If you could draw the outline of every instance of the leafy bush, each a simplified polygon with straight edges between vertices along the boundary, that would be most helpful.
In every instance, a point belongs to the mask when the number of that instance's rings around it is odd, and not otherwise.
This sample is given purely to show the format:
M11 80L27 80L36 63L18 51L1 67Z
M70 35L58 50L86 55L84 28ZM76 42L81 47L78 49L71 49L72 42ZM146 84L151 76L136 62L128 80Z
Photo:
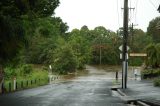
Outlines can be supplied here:
M160 86L160 78L156 78L155 80L154 78L154 86Z
M160 64L160 43L156 43L158 44L152 44L148 45L145 49L146 49L147 56L146 63L147 66L151 66L153 68L158 68Z
M140 57L133 57L135 58L130 58L129 63L129 65L136 66L141 66L143 62L143 59Z
M88 43L85 38L85 37L80 36L79 34L80 34L79 30L75 30L70 33L70 38L68 43L69 43L74 53L74 54L76 57L77 63L78 61L77 68L79 69L83 69L85 67L85 63L86 65L89 61L91 56L91 48L90 48Z
M153 78L159 76L160 76L160 70L158 69L145 69L147 70L143 70L141 76L142 74L142 78L146 79L147 78Z
M24 65L21 65L15 68L16 67L13 67L9 66L4 69L5 73L5 79L9 79L15 77L20 77L21 75L21 77L31 74L32 71L33 73L33 70L32 65L26 64L22 64Z
M56 54L55 55L54 64L53 62L53 67L54 71L58 72L60 74L67 74L69 72L74 72L76 70L77 66L77 61L72 49L68 46L64 45L66 46L63 46L59 48L58 47L55 51Z
M21 75L27 75L31 73L32 71L33 73L33 70L32 65L28 64L23 64L25 65L21 65L19 68Z
M33 79L47 79L48 77L48 72L47 71L39 70L33 70L35 71L31 72L31 74L30 78Z
M12 77L10 76L16 76L17 74L16 70L10 67L6 67L4 70L5 74L5 79L8 79Z

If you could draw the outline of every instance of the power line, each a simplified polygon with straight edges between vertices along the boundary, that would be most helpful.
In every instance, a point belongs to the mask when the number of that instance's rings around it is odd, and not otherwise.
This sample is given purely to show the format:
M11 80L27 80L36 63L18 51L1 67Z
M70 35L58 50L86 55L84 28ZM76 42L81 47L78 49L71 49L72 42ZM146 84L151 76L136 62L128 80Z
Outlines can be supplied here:
M118 8L119 8L118 4L119 4L118 0L117 1L117 7L118 19L118 24L120 28L120 20L119 17L120 19L119 14Z
M129 9L129 23L131 23L131 17L132 19L131 11L132 13L131 9ZM130 3L130 8L132 6L131 0L129 1Z
M132 10L134 14L134 12L135 8L129 7L128 10L129 15L128 13L128 20L129 18L128 22L131 24L133 22L131 21L133 17L132 16ZM120 8L123 10L125 8Z
M134 19L134 12L135 8L132 8L132 0L130 0L130 4L129 13L129 19L130 25L132 22L133 17Z
M151 0L149 0L149 1L153 7L157 9L157 8Z
M121 18L123 18L123 11L122 8L120 14ZM123 0L120 0L121 5L121 9L123 6L123 2L122 4Z
M135 11L135 22L137 25L137 15L138 5L138 1L140 0L137 0L135 6L136 10Z

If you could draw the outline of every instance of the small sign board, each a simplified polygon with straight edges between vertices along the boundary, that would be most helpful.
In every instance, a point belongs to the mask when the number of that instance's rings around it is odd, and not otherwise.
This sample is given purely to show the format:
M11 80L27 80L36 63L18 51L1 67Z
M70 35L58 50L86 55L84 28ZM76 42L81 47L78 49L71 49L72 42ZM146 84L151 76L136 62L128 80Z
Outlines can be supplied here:
M145 53L130 53L129 56L134 57L146 57L148 55Z
M120 53L120 59L122 59L122 53Z
M122 57L122 53L120 53L120 59L124 58ZM129 59L128 54L127 52L126 57L126 59Z
M120 51L123 51L123 46L122 44L119 48ZM127 51L130 49L128 45L127 47Z

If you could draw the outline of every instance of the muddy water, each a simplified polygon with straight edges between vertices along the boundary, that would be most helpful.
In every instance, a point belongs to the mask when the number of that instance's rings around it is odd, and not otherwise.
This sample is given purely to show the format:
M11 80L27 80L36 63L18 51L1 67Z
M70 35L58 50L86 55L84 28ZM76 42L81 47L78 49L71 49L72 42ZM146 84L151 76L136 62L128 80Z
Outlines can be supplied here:
M96 80L99 79L103 80L108 79L116 80L115 79L116 73L118 70L118 79L121 79L122 77L122 70L121 66L112 66L106 65L98 66L100 65L95 66L97 65L93 66L88 66L87 64L86 69L82 70L78 70L76 73L67 74L69 75L64 75L60 76L60 79L59 80L63 81L72 80L76 80L81 79L81 80L85 79L86 80L85 78L87 77L87 78ZM140 67L129 67L128 70L128 79L131 80L135 80L134 71L134 69L137 69L138 71L138 75L137 79L140 80L140 69L141 71Z
M106 72L112 72L121 71L121 66L116 65L118 66L108 65L95 65L94 67L100 70L104 70Z
M116 71L120 71L120 67L118 66L107 66L109 65L103 66L97 66L99 65L95 66L97 65L93 66L88 66L87 64L86 69L82 70L77 70L76 73L72 73L67 75L63 75L63 77L62 78L67 80L72 79L74 79L78 77L82 77L85 76L83 77L92 76L94 75L96 77L97 76L101 76L105 75L106 76L107 75L109 77L113 77L113 76Z

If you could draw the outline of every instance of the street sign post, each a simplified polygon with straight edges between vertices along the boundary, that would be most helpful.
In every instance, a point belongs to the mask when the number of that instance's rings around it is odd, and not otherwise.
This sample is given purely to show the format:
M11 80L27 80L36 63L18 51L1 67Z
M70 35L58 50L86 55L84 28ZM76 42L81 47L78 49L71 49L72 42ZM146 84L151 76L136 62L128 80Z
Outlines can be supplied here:
M122 59L123 63L122 61L122 88L126 88L127 86L126 82L127 84L127 75L128 65L128 61L127 61L129 57L127 51L130 49L129 46L126 46L126 51L125 56L124 58L122 53L120 53L120 59ZM124 51L123 46L122 44L119 48L120 51L124 52L123 49ZM125 61L123 61L123 60L125 57Z

